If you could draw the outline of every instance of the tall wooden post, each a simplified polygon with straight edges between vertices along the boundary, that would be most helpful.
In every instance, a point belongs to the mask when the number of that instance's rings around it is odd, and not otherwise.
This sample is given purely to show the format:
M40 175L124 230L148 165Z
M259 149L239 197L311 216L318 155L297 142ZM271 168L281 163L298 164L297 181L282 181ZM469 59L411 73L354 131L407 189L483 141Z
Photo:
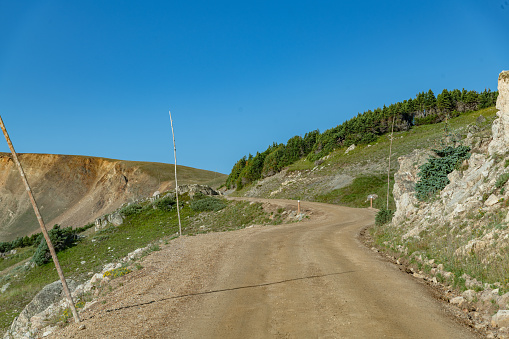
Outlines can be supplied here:
M387 199L387 207L385 208L389 209L389 205L390 181L390 173L391 161L392 149L393 137L393 133L395 117L394 115L393 119L391 131L390 140L390 150L388 162L389 163L388 174L388 180Z
M75 322L81 322L77 312L69 289L61 268L54 248L46 228L38 207L27 179L23 169L19 161L16 153L12 143L6 129L1 116L0 117L0 126L8 144L13 157L13 159L19 171L33 207L35 213L39 223L41 230L46 241L59 276L70 307L72 311L74 318Z
M179 227L179 236L183 235L182 234L181 224L180 213L179 199L178 192L177 168L176 145L175 142L175 137L174 132L172 119L171 115L171 111L169 111L170 120L172 132L174 149L174 153L175 165L174 164L175 170L175 190L177 206L177 211Z

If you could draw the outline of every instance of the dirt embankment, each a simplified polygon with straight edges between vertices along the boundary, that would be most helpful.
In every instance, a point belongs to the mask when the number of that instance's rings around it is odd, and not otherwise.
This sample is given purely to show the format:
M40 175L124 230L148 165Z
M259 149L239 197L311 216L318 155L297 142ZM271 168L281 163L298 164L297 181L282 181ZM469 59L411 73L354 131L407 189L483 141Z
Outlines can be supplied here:
M57 224L64 226L82 226L98 217L114 210L127 201L149 196L156 190L162 191L174 186L173 165L167 164L140 162L133 162L82 156L37 154L20 154L19 157L40 208L43 217L48 227ZM6 241L38 231L39 227L18 172L10 154L0 153L0 241ZM184 179L181 183L204 183L224 175L180 166L179 173Z

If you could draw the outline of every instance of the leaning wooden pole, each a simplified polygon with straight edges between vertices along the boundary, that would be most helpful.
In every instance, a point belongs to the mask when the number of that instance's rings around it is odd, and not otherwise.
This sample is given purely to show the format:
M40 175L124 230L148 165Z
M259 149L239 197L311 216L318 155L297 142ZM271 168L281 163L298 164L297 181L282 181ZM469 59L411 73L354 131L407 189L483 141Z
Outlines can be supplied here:
M177 168L176 145L172 119L171 115L171 111L169 111L170 120L172 132L174 149L174 157L175 161L174 165L175 171L175 190L177 206L177 211L179 227L179 236L183 235L182 234L181 222L180 213L179 199L178 192Z
M46 241L55 265L57 271L59 276L70 307L72 311L74 318L75 322L80 322L80 319L75 307L72 297L59 262L54 248L46 228L38 207L35 199L32 192L23 169L19 161L16 153L2 119L0 115L0 126L8 144L13 157L13 159L18 169L21 176L27 192L29 196L31 202L42 232Z
M394 115L393 119L391 131L390 140L390 150L388 162L389 163L388 168L388 180L387 199L387 207L385 208L389 209L389 205L390 183L390 171L391 165L392 147L393 137L393 133L395 117Z

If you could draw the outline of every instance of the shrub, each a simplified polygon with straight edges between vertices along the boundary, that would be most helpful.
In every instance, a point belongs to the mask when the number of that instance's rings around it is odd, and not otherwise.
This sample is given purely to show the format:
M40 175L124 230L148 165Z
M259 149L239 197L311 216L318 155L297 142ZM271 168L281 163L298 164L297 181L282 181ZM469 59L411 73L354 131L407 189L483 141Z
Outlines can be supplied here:
M135 215L141 212L142 208L143 207L138 204L132 204L124 207L119 211L122 216L126 217L134 215Z
M12 241L8 242L0 242L0 253L4 253L16 248L21 248L31 246L35 244L38 244L40 240L39 237L41 233L37 233L30 236L19 237Z
M76 231L69 227L61 229L59 225L55 225L48 233L51 241L56 252L58 252L73 246L76 239ZM43 265L51 260L51 255L47 244L45 239L41 233L39 244L35 252L33 257L33 261L39 266Z
M81 233L95 226L95 223L90 223L82 227L75 228L76 233Z
M418 174L419 179L415 186L417 199L422 201L426 200L436 193L442 190L450 182L447 175L457 168L462 161L470 157L470 148L466 146L453 147L449 146L441 150L432 150L437 154L438 158L432 158L428 159L428 162L419 167L420 171Z
M509 173L505 173L501 175L500 175L495 184L495 185L497 189L503 187L509 179Z
M384 207L382 207L376 215L375 220L375 224L378 226L380 226L388 223L391 222L394 214L394 211L391 210Z
M201 212L206 211L218 211L226 207L226 206L225 202L217 198L212 197L208 197L203 199L192 201L190 207L195 211Z
M165 197L158 199L153 203L153 206L158 209L164 211L168 211L166 212L173 210L173 209L176 204L176 202L172 196L165 196Z

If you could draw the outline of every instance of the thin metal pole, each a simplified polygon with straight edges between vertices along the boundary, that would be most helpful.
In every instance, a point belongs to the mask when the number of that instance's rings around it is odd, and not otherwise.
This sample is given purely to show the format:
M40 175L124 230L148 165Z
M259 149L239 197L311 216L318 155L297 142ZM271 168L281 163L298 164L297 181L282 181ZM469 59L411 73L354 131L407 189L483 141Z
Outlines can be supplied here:
M391 132L390 141L390 150L389 159L388 176L388 180L387 199L387 207L385 208L389 209L389 199L390 181L390 169L391 163L392 147L393 137L393 133L395 117L394 115L393 119Z
M2 119L0 115L0 126L6 139L12 154L15 163L19 171L33 207L35 213L39 223L41 230L46 241L59 276L65 293L76 323L80 323L80 319L77 312L69 289L62 270L59 263L56 253L46 228L38 207L27 179L23 169L19 161L16 153Z
M171 115L171 111L169 111L170 120L172 132L173 139L174 151L175 165L174 163L175 171L175 190L177 206L177 210L179 226L179 236L183 235L182 234L181 222L180 215L179 199L178 192L177 168L176 145L175 142L175 137L174 132L172 119Z

